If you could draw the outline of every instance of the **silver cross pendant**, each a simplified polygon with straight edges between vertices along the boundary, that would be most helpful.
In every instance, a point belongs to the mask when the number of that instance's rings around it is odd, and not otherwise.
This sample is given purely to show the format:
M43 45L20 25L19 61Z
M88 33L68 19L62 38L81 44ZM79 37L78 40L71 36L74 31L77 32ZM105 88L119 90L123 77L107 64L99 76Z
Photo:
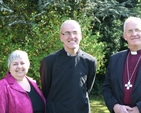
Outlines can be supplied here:
M131 89L129 88L133 86L132 85L129 80L127 84L125 84L126 89L128 90Z

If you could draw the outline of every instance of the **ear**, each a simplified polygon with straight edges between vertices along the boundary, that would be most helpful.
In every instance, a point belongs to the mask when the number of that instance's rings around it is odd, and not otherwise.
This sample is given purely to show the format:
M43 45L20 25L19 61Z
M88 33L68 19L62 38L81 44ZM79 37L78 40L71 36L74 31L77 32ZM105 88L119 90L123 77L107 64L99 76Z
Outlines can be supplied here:
M81 38L80 41L82 40L82 32L80 35Z
M127 40L126 35L127 35L124 31L123 33L123 37L126 41Z
M61 34L60 35L60 39L62 43L63 41L63 39L61 38L63 38Z

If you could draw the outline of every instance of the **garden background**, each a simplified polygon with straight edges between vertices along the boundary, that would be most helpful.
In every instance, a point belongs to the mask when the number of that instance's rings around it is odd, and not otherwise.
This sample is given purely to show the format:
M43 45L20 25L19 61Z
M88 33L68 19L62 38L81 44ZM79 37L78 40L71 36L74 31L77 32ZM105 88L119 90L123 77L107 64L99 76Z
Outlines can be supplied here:
M3 78L8 70L7 65L7 59L9 54L13 51L17 49L25 50L28 53L31 64L28 75L34 78L40 87L40 80L39 71L40 63L43 58L49 54L54 52L62 48L62 44L59 38L59 32L62 21L63 22L67 19L73 19L79 22L82 28L83 39L81 43L81 49L96 57L98 63L96 80L94 86L90 95L91 104L92 108L92 113L108 113L103 101L103 97L101 95L101 87L103 83L105 75L106 69L110 56L118 51L123 50L127 48L127 44L124 40L122 35L123 29L123 23L126 18L130 16L134 16L141 17L141 0L23 0L0 0L0 54L0 79Z

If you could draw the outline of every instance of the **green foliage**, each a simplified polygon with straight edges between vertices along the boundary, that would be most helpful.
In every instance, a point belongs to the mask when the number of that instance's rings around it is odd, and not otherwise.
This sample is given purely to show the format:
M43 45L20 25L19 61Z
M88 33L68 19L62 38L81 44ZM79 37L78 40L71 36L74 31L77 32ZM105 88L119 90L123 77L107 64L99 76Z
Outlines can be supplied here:
M83 40L81 44L81 48L97 58L98 62L98 69L100 72L100 68L103 64L102 60L104 56L103 51L104 45L101 41L101 43L96 42L99 36L98 32L97 35L92 35L92 28L93 28L91 24L92 18L86 15L84 10L79 10L84 6L85 8L85 2L84 2L80 4L76 2L70 2L66 1L61 4L57 2L50 2L47 4L40 5L40 7L36 8L32 5L38 6L35 4L29 4L29 0L21 3L18 1L14 1L14 3L11 0L10 3L7 3L7 8L8 6L10 10L6 10L2 12L1 13L1 17L2 19L0 24L2 27L0 37L0 43L2 47L0 49L2 52L1 56L0 54L1 59L0 70L0 78L4 77L7 70L7 59L9 54L16 49L19 49L24 50L28 53L31 64L29 71L28 76L30 76L37 80L37 81L40 85L39 71L40 63L43 58L49 54L54 52L62 48L62 44L59 37L60 33L59 34L60 30L61 23L65 21L67 19L74 19L78 21L82 26ZM30 8L31 6L35 8L31 9ZM20 3L20 6L17 5ZM12 5L15 4L15 7Z
M16 0L14 1L10 0L8 1L1 1L0 4L0 38L1 52L0 57L0 78L4 77L7 70L7 59L9 54L16 49L20 49L25 50L28 54L31 62L31 66L28 75L36 79L38 83L40 82L39 73L39 69L41 60L47 55L56 51L62 48L62 44L60 40L59 35L61 23L68 19L74 19L79 22L82 28L83 38L81 45L81 49L89 53L97 58L98 65L97 68L97 77L95 85L96 87L97 93L91 92L95 94L100 94L101 90L99 90L106 71L106 68L110 55L120 50L127 48L127 45L122 36L123 23L124 19L130 16L136 16L136 15L140 17L141 13L141 1L136 4L131 0L126 1L121 3L116 0L74 0L76 1L70 0L28 0L22 1Z
M99 0L94 0L96 1L91 1L89 4L90 9L92 9L93 13L93 19L94 17L93 24L94 28L93 29L93 34L96 35L97 33L97 31L100 35L100 36L97 40L99 41L97 42L102 42L106 45L104 48L105 54L104 61L104 65L102 65L101 69L104 69L98 74L102 75L105 74L105 67L107 67L109 59L109 58L112 54L117 52L119 51L127 48L127 45L123 38L122 31L123 33L123 25L124 19L128 17L129 16L134 14L133 9L126 6L133 6L132 1L130 0L120 3L118 1L114 0L103 0L105 1Z
M134 13L133 16L136 16L141 18L141 2L137 3L139 4L136 4L135 8L133 10Z

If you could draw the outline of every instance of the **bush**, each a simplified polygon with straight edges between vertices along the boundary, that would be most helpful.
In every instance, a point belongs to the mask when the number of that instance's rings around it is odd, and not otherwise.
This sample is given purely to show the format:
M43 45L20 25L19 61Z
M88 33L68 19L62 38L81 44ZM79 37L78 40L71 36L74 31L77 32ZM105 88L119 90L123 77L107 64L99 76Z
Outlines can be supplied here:
M67 19L74 19L79 22L82 27L83 39L81 43L81 49L89 53L97 58L98 62L98 71L100 70L100 66L103 65L103 61L104 53L103 51L104 45L101 41L101 43L97 43L97 38L101 36L97 33L96 35L92 35L92 28L91 23L92 19L91 17L87 17L84 12L79 13L74 11L71 16L68 12L68 15L60 15L56 9L52 5L54 4L51 4L39 11L34 11L26 16L28 21L25 22L25 23L18 20L16 23L12 23L8 24L8 21L4 19L2 20L1 25L3 26L1 30L0 39L1 48L0 49L2 52L0 55L1 60L0 67L0 78L3 78L8 70L7 67L7 59L9 54L13 51L17 49L20 49L25 51L28 53L31 64L29 71L28 76L30 76L37 80L38 84L40 84L40 80L39 71L40 63L43 58L49 54L54 52L62 48L62 44L59 37L60 27L62 23L63 22ZM25 10L24 15L28 14L26 12ZM54 9L50 8L53 7ZM65 5L64 8L66 7ZM7 15L9 14L4 14Z

